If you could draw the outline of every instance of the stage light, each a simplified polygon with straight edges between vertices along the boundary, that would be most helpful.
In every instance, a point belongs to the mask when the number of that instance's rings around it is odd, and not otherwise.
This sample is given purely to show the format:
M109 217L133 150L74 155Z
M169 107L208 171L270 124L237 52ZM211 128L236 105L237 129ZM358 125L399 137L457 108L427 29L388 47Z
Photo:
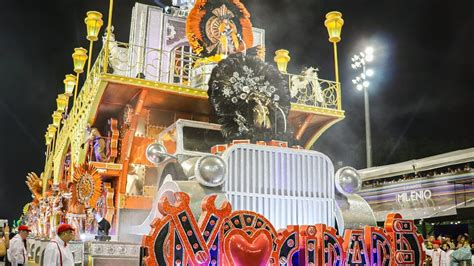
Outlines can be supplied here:
M367 71L366 69L366 75L369 77L373 76L374 72L372 69L368 69Z
M361 91L363 88L362 84L359 84L356 86L357 90Z
M368 81L364 81L363 84L364 87L367 88L369 87L370 83Z
M373 61L374 57L373 58L373 54L368 54L365 58L367 62L369 62Z

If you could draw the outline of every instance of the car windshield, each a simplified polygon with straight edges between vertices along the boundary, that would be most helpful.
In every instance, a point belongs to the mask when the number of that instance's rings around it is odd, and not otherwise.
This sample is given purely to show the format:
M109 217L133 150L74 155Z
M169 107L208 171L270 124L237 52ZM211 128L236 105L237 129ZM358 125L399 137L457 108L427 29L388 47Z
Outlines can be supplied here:
M220 144L224 144L226 143L225 139L220 131L206 128L188 127L184 126L183 129L183 140L184 138L183 145L185 150L190 151L195 151L209 153L214 145Z

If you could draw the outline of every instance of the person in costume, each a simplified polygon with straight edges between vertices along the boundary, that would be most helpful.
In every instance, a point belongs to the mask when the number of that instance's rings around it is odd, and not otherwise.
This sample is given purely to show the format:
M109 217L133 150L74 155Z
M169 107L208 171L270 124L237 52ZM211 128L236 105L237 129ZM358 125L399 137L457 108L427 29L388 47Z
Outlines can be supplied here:
M44 253L43 265L52 266L74 266L74 258L71 250L69 249L68 244L75 237L74 233L75 229L71 225L67 224L61 224L57 229L57 235L47 246Z
M450 254L450 266L472 265L472 258L471 249L468 241L465 240L465 241L458 244L458 249L454 251Z
M28 265L28 254L26 246L26 240L28 236L31 231L26 225L22 225L18 227L18 234L10 240L10 247L8 250L8 258L12 266L18 266L22 265L24 266Z
M127 177L126 193L130 195L142 195L143 193L144 178L143 176L138 174L137 171L137 167L133 165L130 165Z
M109 221L102 217L102 215L98 212L95 213L95 217L98 226L97 233L100 236L107 236L109 235L109 231L111 227L111 225Z
M106 142L97 128L91 128L90 131L87 142L92 144L94 158L93 159L98 162L103 162L107 161L106 148Z
M243 4L238 0L229 1L213 0L196 0L194 6L190 11L186 21L186 35L190 45L194 53L212 60L220 61L225 56L251 48L253 44L253 35L252 24L250 20L250 14Z
M219 53L226 55L233 52L238 50L239 46L239 41L237 35L237 30L234 24L230 23L232 22L226 18L224 18L219 25L218 29L220 37L219 39L220 43L219 49L218 52ZM232 46L233 47L229 47L229 39L231 40Z
M423 245L423 248L427 255L431 257L432 263L433 266L448 266L446 260L446 252L444 251L440 248L441 244L441 241L436 239L432 241L433 249L426 249L425 245Z

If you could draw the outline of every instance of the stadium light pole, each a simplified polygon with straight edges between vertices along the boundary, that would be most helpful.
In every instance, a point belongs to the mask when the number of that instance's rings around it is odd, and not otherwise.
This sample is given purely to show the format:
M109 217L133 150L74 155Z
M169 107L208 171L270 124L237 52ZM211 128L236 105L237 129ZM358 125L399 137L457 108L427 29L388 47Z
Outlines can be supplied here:
M352 81L358 91L364 91L365 118L366 142L366 146L367 168L372 167L372 150L371 137L370 114L370 107L369 100L368 89L370 85L369 79L373 76L374 72L372 69L367 68L368 63L369 63L374 59L373 52L373 47L367 47L364 51L357 54L352 57L352 62L351 67L359 73Z

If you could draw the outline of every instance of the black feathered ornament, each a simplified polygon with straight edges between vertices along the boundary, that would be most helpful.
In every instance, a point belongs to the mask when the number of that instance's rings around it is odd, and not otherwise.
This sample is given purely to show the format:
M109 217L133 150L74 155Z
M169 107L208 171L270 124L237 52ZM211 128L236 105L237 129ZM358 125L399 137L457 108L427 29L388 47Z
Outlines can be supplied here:
M247 56L241 53L236 53L220 61L213 70L208 84L209 88L208 93L210 103L216 114L218 121L222 126L223 135L229 142L236 139L249 139L253 142L274 140L291 141L291 135L287 120L290 107L290 94L287 81L276 68L253 56Z

